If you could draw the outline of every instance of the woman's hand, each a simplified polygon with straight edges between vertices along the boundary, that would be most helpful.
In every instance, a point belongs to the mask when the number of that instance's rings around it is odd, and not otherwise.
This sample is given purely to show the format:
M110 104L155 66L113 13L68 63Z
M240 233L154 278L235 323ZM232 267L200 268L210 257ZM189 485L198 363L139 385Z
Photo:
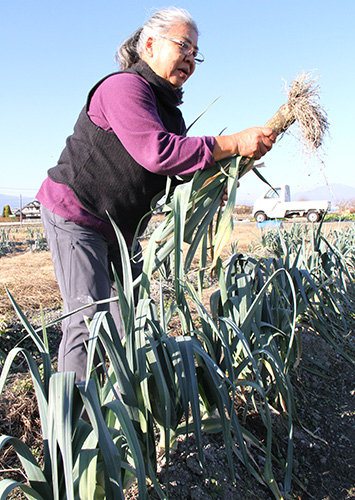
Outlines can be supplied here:
M223 195L222 196L221 204L220 205L221 207L225 206L225 204L228 200L228 188L226 187ZM238 180L237 187L241 186L240 185L240 182Z
M215 137L215 144L213 154L216 161L234 155L238 155L251 158L258 160L270 150L276 139L276 134L270 127L253 127L231 135Z

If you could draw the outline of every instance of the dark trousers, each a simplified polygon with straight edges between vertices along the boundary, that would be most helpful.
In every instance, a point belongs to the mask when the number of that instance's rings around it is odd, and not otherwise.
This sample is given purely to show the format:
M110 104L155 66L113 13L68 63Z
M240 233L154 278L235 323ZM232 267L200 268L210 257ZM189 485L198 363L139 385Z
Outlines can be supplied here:
M68 313L86 304L104 299L117 296L116 288L111 267L113 263L120 280L122 276L122 268L119 248L116 241L110 241L103 235L91 229L82 227L51 212L43 206L41 208L42 220L53 262L55 274L63 300L63 314ZM62 330L63 334L58 353L58 371L76 371L76 382L86 380L87 354L86 343L89 333L83 316L92 318L96 311L110 310L121 338L125 335L118 300L111 303L91 306L70 316L62 321ZM134 280L141 272L142 264L133 262L131 266Z

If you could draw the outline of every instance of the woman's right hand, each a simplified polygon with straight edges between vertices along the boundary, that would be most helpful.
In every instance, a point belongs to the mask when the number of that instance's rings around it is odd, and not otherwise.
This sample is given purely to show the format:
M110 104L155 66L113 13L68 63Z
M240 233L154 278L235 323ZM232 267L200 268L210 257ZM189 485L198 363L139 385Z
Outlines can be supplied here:
M213 154L216 161L220 160L229 156L236 155L252 158L258 160L270 150L276 139L276 134L270 127L253 127L231 135L221 136L215 137L215 144Z

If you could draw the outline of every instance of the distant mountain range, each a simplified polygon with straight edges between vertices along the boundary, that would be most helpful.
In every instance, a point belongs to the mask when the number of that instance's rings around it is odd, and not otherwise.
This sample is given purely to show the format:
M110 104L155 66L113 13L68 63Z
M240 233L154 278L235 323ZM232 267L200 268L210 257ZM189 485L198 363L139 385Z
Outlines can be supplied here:
M317 201L322 200L327 200L331 201L332 205L336 205L349 201L355 201L355 188L347 185L339 184L331 184L328 186L323 186L312 189L306 191L294 193L293 194L291 190L291 197L295 200L305 199Z
M0 194L0 217L2 214L3 208L7 205L9 205L12 211L14 211L20 208L20 204L22 204L22 208L23 207L35 199L34 197L22 196L22 198L20 201L20 196L16 196L4 194Z

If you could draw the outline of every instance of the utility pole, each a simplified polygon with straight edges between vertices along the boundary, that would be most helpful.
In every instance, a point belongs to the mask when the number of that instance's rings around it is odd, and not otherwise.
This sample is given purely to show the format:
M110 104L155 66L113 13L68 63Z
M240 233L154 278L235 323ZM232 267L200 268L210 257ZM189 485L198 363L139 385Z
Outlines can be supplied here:
M20 194L20 224L22 227L22 194Z

